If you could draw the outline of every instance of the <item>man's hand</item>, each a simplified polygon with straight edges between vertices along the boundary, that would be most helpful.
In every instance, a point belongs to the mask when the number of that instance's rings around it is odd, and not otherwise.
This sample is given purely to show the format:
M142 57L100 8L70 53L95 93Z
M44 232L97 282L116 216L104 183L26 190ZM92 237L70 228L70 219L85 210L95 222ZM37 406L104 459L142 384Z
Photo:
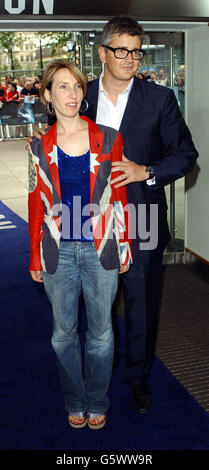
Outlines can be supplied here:
M111 184L114 184L116 188L126 185L132 182L139 182L148 179L148 175L145 171L146 167L145 165L140 165L134 162L129 160L124 156L122 161L120 161L112 162L112 172L116 172L119 171L123 173L111 181ZM114 183L119 183L120 184L116 184Z
M125 265L121 265L120 267L119 274L122 274L128 271L130 266L129 264Z
M34 131L33 137L36 137L37 139L41 139L42 136L45 135L45 130L48 126L43 127L45 128L40 128L36 131ZM27 138L27 142L30 144L32 141L32 137L28 136ZM27 143L26 150L29 150L29 146Z
M42 271L30 271L31 276L34 281L41 283L43 283L42 275Z

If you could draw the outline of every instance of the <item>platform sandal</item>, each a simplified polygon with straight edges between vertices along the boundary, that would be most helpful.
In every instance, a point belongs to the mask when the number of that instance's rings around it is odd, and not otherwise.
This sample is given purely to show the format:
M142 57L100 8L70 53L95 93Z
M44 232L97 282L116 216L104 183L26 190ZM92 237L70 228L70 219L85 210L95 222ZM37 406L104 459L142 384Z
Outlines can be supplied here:
M85 412L75 412L71 413L71 411L68 416L68 421L71 427L72 426L73 428L77 428L79 429L85 427L85 426L87 423L87 417Z
M106 423L106 415L99 415L95 413L87 413L87 420L89 428L95 430L103 428Z

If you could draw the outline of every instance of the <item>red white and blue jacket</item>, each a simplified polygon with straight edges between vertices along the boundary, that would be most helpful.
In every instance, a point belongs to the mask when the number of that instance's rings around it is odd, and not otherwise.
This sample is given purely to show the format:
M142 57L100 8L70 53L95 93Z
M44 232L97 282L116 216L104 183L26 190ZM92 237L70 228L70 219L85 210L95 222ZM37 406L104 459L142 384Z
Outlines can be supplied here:
M128 264L132 262L132 252L130 235L131 225L125 186L118 188L111 184L111 179L121 173L114 172L112 177L111 169L112 161L118 161L122 159L123 151L123 143L121 134L114 129L101 125L97 125L87 117L81 117L88 122L90 147L90 199L92 232L97 253L102 265L106 269L113 269L118 268L123 264ZM60 230L62 211L62 206L58 164L57 145L57 126L55 123L40 140L33 139L29 153L29 227L31 251L29 270L42 270L52 274L57 270L61 234Z

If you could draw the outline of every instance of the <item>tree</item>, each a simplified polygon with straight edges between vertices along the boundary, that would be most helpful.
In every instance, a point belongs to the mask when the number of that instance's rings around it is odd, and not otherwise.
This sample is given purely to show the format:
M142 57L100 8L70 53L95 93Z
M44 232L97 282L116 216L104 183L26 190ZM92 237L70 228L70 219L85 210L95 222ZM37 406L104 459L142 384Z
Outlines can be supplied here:
M15 61L13 53L14 51L14 47L17 46L17 47L21 45L22 44L22 40L20 36L18 36L18 34L14 32L1 32L0 35L0 46L2 50L2 52L8 53L10 58L11 64L11 69L12 71L15 70Z
M13 60L14 70L18 70L21 69L21 65L17 58L15 56Z
M42 45L46 46L50 46L51 53L51 57L54 57L59 51L64 49L66 53L67 49L67 42L70 41L74 41L74 33L65 31L63 32L54 32L38 33L38 36L42 38ZM81 41L81 36L79 32L77 32L76 35L76 41L77 45L79 45ZM75 48L74 48L72 53L72 57L74 56L75 52Z
M42 33L41 36L44 39L45 45L50 45L51 51L51 56L53 57L56 53L58 49L66 47L66 43L71 40L73 40L73 33L71 32L67 32L63 31L65 32L52 32ZM80 41L80 35L77 34L77 38L78 44Z

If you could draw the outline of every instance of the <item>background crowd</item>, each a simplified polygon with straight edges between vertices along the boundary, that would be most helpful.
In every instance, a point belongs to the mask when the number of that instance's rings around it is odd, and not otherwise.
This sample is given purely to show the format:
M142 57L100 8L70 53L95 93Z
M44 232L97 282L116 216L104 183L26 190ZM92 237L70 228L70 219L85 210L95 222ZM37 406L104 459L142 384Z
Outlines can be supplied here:
M41 75L29 77L21 77L13 79L11 75L7 75L5 79L0 81L0 103L6 102L8 103L13 101L18 102L25 98L27 95L30 99L39 97L42 80L42 76ZM148 72L144 69L145 70L139 70L135 73L137 77L162 86L169 86L170 82L170 78L166 75L165 70L161 68L158 72L157 72L150 68ZM185 72L184 68L181 68L175 77L174 83L180 90L184 90L184 78ZM96 78L96 75L89 73L86 77L87 81L90 81Z
M1 103L5 102L9 103L10 102L20 102L21 99L25 99L26 95L30 99L39 97L39 94L41 86L41 76L27 77L25 79L22 77L16 79L12 79L11 75L7 75L5 79L1 81L0 86L0 101Z

